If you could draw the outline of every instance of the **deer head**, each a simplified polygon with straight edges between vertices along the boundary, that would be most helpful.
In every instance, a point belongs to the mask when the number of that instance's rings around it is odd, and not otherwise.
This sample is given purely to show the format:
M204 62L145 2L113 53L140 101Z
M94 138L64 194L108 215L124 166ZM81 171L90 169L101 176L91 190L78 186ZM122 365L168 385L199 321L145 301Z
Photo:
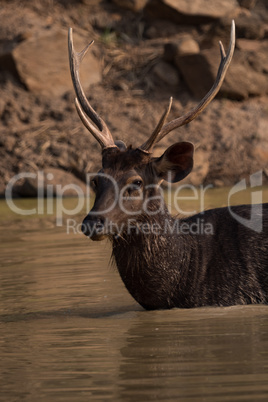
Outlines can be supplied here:
M83 123L99 143L102 149L102 168L96 176L92 179L91 184L96 196L94 206L83 222L83 232L94 240L100 240L106 236L118 236L124 229L123 227L129 219L142 219L150 214L152 216L166 210L160 192L159 185L163 179L170 182L179 182L191 172L193 164L194 145L188 142L179 142L171 146L158 158L152 157L152 150L155 144L164 138L169 132L190 122L198 116L208 105L219 91L232 58L235 45L235 24L232 20L230 44L227 55L221 42L220 46L221 60L216 79L212 87L199 104L183 116L166 123L167 118L171 108L172 98L150 137L138 148L127 147L122 141L114 141L112 136L106 124L88 102L81 85L79 77L79 66L93 41L80 52L75 52L73 44L72 29L69 29L69 56L71 75L76 95L75 104L78 113Z

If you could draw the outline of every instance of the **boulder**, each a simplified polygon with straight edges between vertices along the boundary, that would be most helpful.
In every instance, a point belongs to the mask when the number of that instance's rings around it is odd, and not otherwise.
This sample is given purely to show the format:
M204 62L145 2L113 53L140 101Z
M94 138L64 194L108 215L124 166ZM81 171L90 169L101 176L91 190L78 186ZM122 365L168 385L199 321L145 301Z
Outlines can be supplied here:
M259 16L251 13L252 14L247 15L247 14L242 13L235 18L236 24L236 34L238 38L253 39L262 39L264 38L265 30L263 22Z
M16 67L16 70L21 81L29 90L37 94L44 94L50 96L60 96L72 89L72 86L69 69L67 42L67 31L50 31L38 37L31 38L20 43L16 48L12 50L12 58ZM97 83L101 80L100 64L90 51L89 51L84 62L81 67L81 73L80 71L81 81L85 89L91 85ZM78 35L74 32L74 39L75 47L79 52L86 45L85 41Z
M179 56L189 54L195 54L199 53L200 50L199 45L193 38L189 37L184 37L186 38L182 38L178 43L177 50L177 56Z
M256 96L268 93L268 83L267 76L259 72L254 70L249 61L246 53L236 50L231 64L227 73L223 84L220 93L226 97L239 100L245 99L251 96ZM220 56L217 53L216 49L205 49L198 54L181 56L176 58L175 62L192 94L198 98L203 97L209 90L215 80L220 60Z
M161 60L154 66L153 71L153 72L156 77L157 81L161 80L164 84L169 85L174 87L175 86L179 84L179 78L178 73L175 67L174 67L170 64L166 62Z
M164 52L163 59L169 62L174 62L175 59L179 56L181 56L187 54L194 54L199 53L200 49L198 43L190 36L187 36L183 37L178 39L178 40L170 42L165 44L164 48Z
M145 8L145 12L149 17L169 20L179 24L202 24L211 22L228 15L232 15L238 6L237 0L215 0L211 1L203 0L162 0L149 0Z
M265 25L258 15L252 14L250 13L238 12L235 17L236 33L236 38L237 40L241 38L243 39L254 40L263 39L265 35ZM230 36L230 30L232 17L226 17L222 18L218 21L212 24L204 36L201 44L201 48L210 48L217 45L220 40L224 43L228 43Z

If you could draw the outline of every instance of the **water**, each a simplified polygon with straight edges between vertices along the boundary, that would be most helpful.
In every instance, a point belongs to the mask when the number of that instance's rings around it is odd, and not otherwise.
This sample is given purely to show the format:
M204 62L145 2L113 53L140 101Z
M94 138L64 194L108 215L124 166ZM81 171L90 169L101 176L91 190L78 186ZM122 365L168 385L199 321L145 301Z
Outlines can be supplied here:
M268 306L241 306L226 308L208 308L146 312L128 295L115 269L110 263L110 247L108 243L88 241L84 236L71 232L67 235L65 226L57 228L54 215L17 216L8 209L3 200L0 207L0 401L20 401L134 401L268 401ZM35 200L26 201L17 201L21 208L35 206ZM213 203L221 198L216 191Z

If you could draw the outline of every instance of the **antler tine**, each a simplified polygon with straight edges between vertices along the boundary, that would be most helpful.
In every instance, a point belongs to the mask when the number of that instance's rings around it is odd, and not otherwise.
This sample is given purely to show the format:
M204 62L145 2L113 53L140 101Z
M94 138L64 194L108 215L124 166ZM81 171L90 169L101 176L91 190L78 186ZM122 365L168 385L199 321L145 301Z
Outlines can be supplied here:
M115 146L114 143L110 145L107 145L107 140L106 136L101 133L90 121L83 110L77 98L75 98L75 104L77 112L81 120L84 125L91 133L94 137L100 144L102 148L104 148L110 146Z
M153 142L147 141L144 145L148 143L148 147L144 148L142 145L143 150L149 151L154 145L162 139L170 132L177 128L189 123L199 115L208 105L212 101L219 91L224 79L224 78L233 56L235 45L235 24L233 19L232 21L230 38L230 42L228 50L227 55L225 55L225 51L223 46L221 42L219 42L220 48L221 57L221 61L218 70L216 79L211 89L200 102L199 104L183 116L173 120L169 123L165 124Z
M159 121L155 129L149 139L140 147L138 148L142 150L142 151L149 152L149 151L153 146L157 140L158 135L162 129L169 114L171 109L173 99L171 96L170 99L169 104L167 108L164 112Z
M110 132L106 124L96 112L89 103L86 97L80 82L79 73L79 68L82 61L87 52L90 47L95 41L91 41L81 52L76 52L74 48L73 41L72 28L69 28L68 37L69 60L70 66L70 70L73 84L76 95L75 104L79 115L82 121L85 126L92 134L97 140L103 148L108 147L115 147L114 141ZM94 122L97 128L91 123L90 119Z

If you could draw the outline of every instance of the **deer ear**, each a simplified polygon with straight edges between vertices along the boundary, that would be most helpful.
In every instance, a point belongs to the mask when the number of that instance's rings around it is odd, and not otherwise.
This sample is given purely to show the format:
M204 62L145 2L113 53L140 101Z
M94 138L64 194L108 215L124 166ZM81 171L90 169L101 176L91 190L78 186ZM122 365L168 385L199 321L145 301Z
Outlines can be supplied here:
M152 161L152 165L158 177L167 181L172 182L177 182L181 180L187 176L191 171L193 167L193 161L194 147L192 143L186 142L180 142L171 146L166 150L162 156Z

